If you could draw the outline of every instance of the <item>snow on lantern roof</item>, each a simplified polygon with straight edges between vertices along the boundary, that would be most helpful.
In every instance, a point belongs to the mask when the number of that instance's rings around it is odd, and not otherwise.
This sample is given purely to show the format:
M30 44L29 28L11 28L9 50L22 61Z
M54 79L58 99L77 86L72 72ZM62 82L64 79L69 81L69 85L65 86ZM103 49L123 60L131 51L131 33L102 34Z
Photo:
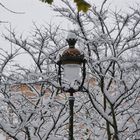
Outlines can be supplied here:
M68 34L66 41L68 42L70 48L74 48L77 40L77 38L76 34L72 31L71 30Z
M77 37L75 33L73 32L75 31L70 30L72 31L69 31L67 38L67 40L72 39L78 40L77 39Z

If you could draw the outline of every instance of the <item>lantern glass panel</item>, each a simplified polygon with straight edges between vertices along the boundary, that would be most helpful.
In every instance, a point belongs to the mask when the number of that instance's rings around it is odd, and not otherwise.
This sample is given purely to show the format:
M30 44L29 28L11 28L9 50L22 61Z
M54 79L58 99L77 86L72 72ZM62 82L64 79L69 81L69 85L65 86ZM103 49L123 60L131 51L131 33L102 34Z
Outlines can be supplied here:
M81 65L77 64L65 64L64 66L63 64L64 72L63 79L64 83L63 81L64 85L65 88L66 84L68 85L66 86L69 86L73 88L78 88L77 80L79 83L81 79Z

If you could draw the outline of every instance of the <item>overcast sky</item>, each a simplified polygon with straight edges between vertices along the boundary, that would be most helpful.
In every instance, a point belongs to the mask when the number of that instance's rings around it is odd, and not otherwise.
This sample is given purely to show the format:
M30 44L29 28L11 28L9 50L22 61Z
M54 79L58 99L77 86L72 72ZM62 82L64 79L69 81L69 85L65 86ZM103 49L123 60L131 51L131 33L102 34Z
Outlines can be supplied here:
M0 20L4 20L10 22L12 26L17 28L17 30L25 31L29 31L32 26L32 22L42 23L46 22L55 21L56 17L53 15L55 15L53 11L51 10L50 9L49 5L43 3L38 0L0 0L0 2L6 6L8 8L14 11L21 12L26 12L23 14L13 14L7 11L1 7L0 8ZM135 2L139 2L140 4L140 0L108 0L108 3L111 3L113 8L114 7L115 7L123 9L123 10L130 6L130 5L133 6ZM89 0L96 4L97 5L98 5L104 0ZM56 20L57 21L56 24L59 24L60 21ZM56 1L61 1L59 0L53 0ZM73 1L75 0L71 0Z
M3 31L4 33L4 26L9 27L11 23L11 27L16 29L17 32L27 34L32 30L33 26L33 22L35 22L40 25L47 22L48 23L53 22L51 23L55 22L55 24L61 24L59 23L66 25L67 28L68 26L66 20L58 19L55 15L55 14L51 9L49 5L41 2L38 0L0 0L0 4L1 3L11 10L18 12L24 12L24 14L15 14L10 12L6 10L1 6L0 7L0 20L5 21L9 22L8 23L2 24L0 24L0 35ZM140 0L108 0L108 3L111 3L112 9L117 8L117 9L121 9L125 11L127 11L128 7L131 6L133 7L137 1L137 3L140 3ZM6 41L1 38L0 39L0 47L9 47L9 43L8 45ZM88 0L95 4L98 7L103 0ZM55 2L59 4L59 1L61 0L54 0ZM24 65L24 62L25 61L21 60ZM75 0L71 0L73 1Z

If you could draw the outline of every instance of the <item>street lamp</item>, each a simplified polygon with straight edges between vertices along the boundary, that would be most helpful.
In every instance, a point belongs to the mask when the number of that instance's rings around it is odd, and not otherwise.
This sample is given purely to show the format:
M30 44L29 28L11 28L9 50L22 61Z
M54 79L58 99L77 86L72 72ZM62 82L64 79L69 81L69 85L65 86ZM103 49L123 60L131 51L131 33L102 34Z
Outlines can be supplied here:
M58 77L59 83L61 87L64 92L68 92L70 93L69 100L69 110L70 108L69 116L70 114L69 123L69 140L73 140L73 109L74 103L75 97L74 99L73 93L74 93L81 90L84 83L85 77L86 77L85 66L86 61L84 57L84 54L80 54L82 53L77 49L76 50L75 45L77 40L76 35L72 32L70 32L66 40L69 46L69 48L64 51L60 57L58 63L59 68L58 71Z

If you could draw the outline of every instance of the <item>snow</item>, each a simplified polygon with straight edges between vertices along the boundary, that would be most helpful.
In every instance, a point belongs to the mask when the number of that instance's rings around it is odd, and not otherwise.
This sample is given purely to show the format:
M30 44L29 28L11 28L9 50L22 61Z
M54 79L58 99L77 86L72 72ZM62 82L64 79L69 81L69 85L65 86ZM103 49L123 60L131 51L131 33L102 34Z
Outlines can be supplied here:
M69 31L67 38L68 39L77 39L77 37L75 33L71 31Z
M60 138L53 136L48 139L50 140L64 140L64 138Z
M6 140L6 138L1 132L0 135L0 140Z

